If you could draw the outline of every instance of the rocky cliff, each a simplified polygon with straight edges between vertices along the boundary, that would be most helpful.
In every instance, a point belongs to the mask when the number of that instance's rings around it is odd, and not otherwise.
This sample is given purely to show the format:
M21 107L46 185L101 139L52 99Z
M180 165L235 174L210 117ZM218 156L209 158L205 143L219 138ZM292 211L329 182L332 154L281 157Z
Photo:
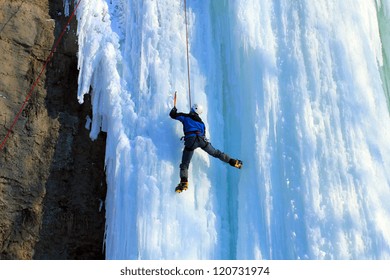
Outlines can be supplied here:
M105 197L104 158L105 141L104 135L92 143L85 128L85 120L91 109L88 99L81 106L76 100L77 86L77 48L76 23L73 19L71 27L67 32L42 77L0 155L0 259L103 259L104 211L103 202ZM0 2L0 142L3 140L13 120L42 68L56 39L60 34L67 19L63 14L63 0L9 0Z

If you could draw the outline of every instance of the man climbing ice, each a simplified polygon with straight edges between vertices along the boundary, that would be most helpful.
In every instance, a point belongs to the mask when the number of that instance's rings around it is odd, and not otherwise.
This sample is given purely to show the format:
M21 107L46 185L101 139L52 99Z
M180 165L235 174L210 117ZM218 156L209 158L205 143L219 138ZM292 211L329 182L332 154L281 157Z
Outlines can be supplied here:
M176 188L175 191L179 193L188 189L188 168L195 149L200 148L202 149L212 156L218 158L222 161L228 163L232 166L240 169L242 166L242 161L237 159L233 159L228 155L213 147L205 136L206 132L206 127L199 115L204 111L201 105L194 104L188 114L179 112L178 113L175 105L170 112L170 117L181 122L183 124L184 138L184 148L182 156L182 160L180 166L180 182Z

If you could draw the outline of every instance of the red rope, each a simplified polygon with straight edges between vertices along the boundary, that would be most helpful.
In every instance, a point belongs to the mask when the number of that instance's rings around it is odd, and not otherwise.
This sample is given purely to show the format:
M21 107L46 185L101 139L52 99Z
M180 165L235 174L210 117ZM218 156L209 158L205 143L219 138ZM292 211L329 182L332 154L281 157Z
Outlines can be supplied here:
M64 27L59 37L53 46L50 53L47 58L45 63L42 68L37 78L30 89L21 107L13 121L5 137L1 143L0 146L0 151L3 149L9 137L21 115L27 103L31 97L35 88L37 85L39 81L49 62L53 56L66 31L66 30L72 19L74 17L79 5L82 0L79 0L75 7L75 8L69 18L67 23Z

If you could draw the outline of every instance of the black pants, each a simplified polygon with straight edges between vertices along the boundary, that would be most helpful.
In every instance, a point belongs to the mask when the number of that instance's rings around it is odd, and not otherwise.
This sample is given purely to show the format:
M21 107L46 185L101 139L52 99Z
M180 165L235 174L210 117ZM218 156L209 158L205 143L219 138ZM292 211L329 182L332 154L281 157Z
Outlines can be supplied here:
M212 156L219 159L224 162L228 163L230 159L230 156L213 147L210 143L206 141L204 137L198 136L191 137L186 137L184 145L185 145L182 156L182 161L180 165L180 177L182 181L188 181L188 171L189 165L193 155L195 149L200 148L202 149Z

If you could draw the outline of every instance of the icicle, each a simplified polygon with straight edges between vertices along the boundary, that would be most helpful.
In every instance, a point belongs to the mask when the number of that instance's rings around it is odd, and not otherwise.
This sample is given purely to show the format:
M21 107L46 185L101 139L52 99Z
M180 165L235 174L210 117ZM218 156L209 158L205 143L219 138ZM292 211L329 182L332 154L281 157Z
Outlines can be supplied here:
M69 0L63 0L64 2L63 1L64 5L64 14L67 18L69 16L70 12L70 5Z

